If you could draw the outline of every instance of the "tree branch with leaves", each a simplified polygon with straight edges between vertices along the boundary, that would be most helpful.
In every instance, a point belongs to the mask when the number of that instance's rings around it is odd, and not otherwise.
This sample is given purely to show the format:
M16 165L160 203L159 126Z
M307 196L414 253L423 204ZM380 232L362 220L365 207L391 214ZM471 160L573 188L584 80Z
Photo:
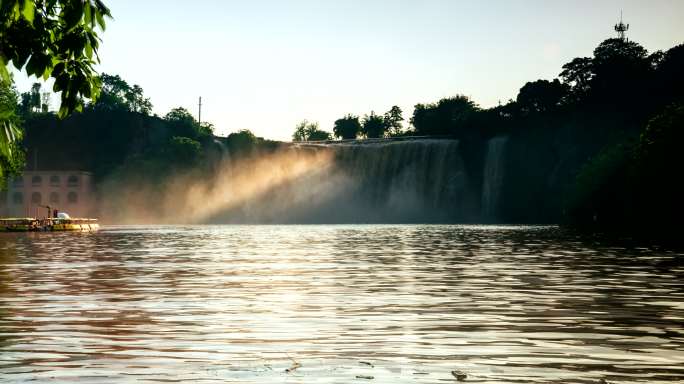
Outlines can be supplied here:
M9 68L10 63L19 71L25 70L27 75L46 80L50 78L54 79L53 91L61 93L61 101L58 116L62 118L74 111L82 111L85 99L96 100L100 90L100 82L93 65L99 63L98 52L100 41L97 31L104 31L106 26L105 18L111 18L110 11L101 0L0 0L0 82L9 87L12 83ZM18 136L20 129L14 121L3 114L0 118L0 151L10 150L12 144Z

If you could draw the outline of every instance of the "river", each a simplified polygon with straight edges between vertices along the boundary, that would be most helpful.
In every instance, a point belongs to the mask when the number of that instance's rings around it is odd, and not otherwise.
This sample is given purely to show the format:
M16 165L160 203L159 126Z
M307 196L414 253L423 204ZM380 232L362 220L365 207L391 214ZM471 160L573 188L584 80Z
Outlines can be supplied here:
M53 233L1 234L0 239L0 382L98 383L239 382L264 383L417 383L456 382L450 371L459 370L467 374L466 382L491 383L540 382L595 383L602 378L612 383L684 381L684 254L665 248L577 235L555 227L536 226L359 225L265 226L212 226L106 227L98 233Z

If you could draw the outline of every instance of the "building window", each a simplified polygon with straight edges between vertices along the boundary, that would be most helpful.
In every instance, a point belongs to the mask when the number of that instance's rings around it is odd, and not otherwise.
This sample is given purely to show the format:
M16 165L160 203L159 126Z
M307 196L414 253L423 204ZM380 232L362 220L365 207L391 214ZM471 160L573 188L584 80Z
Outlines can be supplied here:
M52 175L50 178L50 182L51 186L59 186L60 182L60 176L56 175Z
M59 203L59 194L56 192L51 192L49 198L50 203Z
M15 204L23 204L23 193L21 192L14 192L12 197L14 205Z
M42 183L42 177L38 175L36 175L32 177L31 182L32 186L40 186Z
M71 187L76 186L78 185L79 181L79 180L78 176L74 175L70 175L67 180L67 185Z
M0 191L0 206L5 206L7 203L8 195L7 191Z
M23 187L23 177L20 176L20 177L15 178L13 181L13 186L16 187Z
M72 191L73 192L69 192L67 196L67 199L69 203L77 203L78 201L78 197L77 193Z
M41 204L42 202L42 196L40 192L33 192L31 196L31 202L34 204Z

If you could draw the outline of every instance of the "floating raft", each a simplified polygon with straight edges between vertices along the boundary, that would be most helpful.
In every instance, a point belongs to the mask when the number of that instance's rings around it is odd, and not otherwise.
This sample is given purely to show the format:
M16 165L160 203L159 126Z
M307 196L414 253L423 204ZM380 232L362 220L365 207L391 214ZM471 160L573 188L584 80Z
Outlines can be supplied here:
M85 232L96 231L100 228L97 219L83 218L48 218L44 219L26 218L0 218L0 232L18 232L41 231L74 231Z

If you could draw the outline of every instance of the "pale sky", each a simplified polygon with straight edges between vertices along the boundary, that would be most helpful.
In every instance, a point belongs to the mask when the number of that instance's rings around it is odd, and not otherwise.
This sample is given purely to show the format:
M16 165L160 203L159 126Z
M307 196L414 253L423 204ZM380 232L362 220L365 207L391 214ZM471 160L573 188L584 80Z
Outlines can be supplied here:
M162 116L175 106L184 106L196 115L198 96L203 98L202 120L212 122L221 136L242 129L249 129L259 136L272 139L289 140L297 122L306 119L319 122L323 129L332 131L333 121L348 113L363 115L370 112L383 113L393 105L400 105L407 121L416 103L434 102L444 97L463 93L485 108L515 97L520 87L527 81L556 78L562 65L575 57L589 56L601 40L615 36L613 28L623 10L625 22L631 25L627 36L651 51L668 48L684 42L684 0L584 0L562 1L537 0L459 1L321 0L281 1L157 0L105 0L114 17L103 36L98 71L119 75L130 84L139 84L154 104L154 112ZM20 91L26 91L33 81L17 75L17 85Z

